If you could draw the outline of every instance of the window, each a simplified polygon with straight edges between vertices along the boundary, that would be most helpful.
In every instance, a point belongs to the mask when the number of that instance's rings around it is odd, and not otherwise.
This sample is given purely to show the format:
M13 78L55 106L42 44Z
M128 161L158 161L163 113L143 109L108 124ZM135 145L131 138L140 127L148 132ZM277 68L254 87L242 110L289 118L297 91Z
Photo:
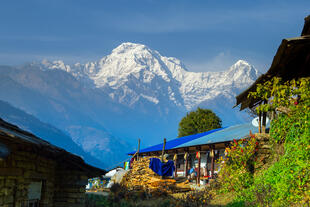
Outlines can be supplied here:
M39 207L39 200L29 200L28 202L28 206L26 207Z
M39 200L35 199L36 200L28 200L23 202L21 206L22 207L39 207Z
M42 181L34 181L30 183L28 187L28 199L23 206L24 207L39 207L40 199L41 199L42 185Z

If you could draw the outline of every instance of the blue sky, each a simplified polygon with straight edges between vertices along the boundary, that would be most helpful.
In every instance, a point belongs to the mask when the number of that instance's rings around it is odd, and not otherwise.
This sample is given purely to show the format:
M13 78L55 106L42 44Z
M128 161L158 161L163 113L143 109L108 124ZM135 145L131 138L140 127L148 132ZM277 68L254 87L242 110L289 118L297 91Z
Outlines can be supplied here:
M108 54L116 47L123 42L134 42L144 44L166 56L172 56L181 59L190 71L215 71L224 70L240 58L246 60L262 72L267 70L280 43L283 38L299 36L303 27L304 17L310 14L310 4L309 0L242 1L234 0L211 1L153 0L116 0L112 1L96 0L32 0L22 1L9 0L0 2L0 64L16 65L46 58L51 60L62 59L67 63L92 61Z

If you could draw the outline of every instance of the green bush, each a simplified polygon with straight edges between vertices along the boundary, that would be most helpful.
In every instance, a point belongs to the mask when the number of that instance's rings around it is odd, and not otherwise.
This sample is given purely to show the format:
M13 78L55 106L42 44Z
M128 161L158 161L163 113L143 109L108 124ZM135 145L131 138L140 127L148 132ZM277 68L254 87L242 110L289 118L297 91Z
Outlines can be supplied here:
M280 206L303 205L309 204L310 196L310 172L309 174L310 165L309 161L310 155L310 78L301 78L300 80L287 82L282 84L280 79L275 79L271 82L259 88L269 88L271 99L268 103L257 110L272 110L278 107L285 107L289 110L287 114L283 113L278 116L278 118L273 121L271 125L270 137L274 145L284 144L284 154L279 157L277 162L272 165L259 176L256 177L251 191L256 195L253 200L263 206L265 205Z
M282 83L280 79L275 78L264 85L259 85L256 92L251 94L255 97L261 97L269 103L263 104L256 109L259 111L272 111L280 107L285 107L287 112L278 115L278 118L272 121L270 135L273 146L283 145L284 149L283 155L273 155L278 159L269 168L265 170L256 177L251 188L244 191L243 196L238 199L242 200L246 200L258 206L276 206L309 205L310 195L310 165L309 161L310 155L310 78L303 78L299 80Z
M270 132L270 140L274 150L278 147L283 147L283 153L273 153L273 161L267 169L264 169L254 177L247 167L251 163L255 164L255 160L247 153L240 153L244 143L236 143L233 147L234 150L228 151L228 159L232 161L226 161L220 174L223 174L221 189L223 191L236 191L235 204L241 203L251 206L309 206L310 198L310 119L310 78L302 78L298 80L282 83L280 78L274 78L274 79L258 86L256 92L250 93L250 96L262 99L265 103L256 108L257 112L270 112L280 108L284 108L286 112L278 114L278 117L272 121Z
M253 183L253 175L255 160L255 154L257 150L258 143L253 135L251 138L239 140L238 141L234 140L230 147L225 149L226 156L223 160L221 157L218 161L221 165L221 169L218 176L218 181L221 187L220 192L226 192L235 191L238 193L250 187Z
M270 167L260 176L256 178L253 187L253 191L257 194L261 193L268 188L268 193L261 197L259 203L263 204L270 203L274 206L289 206L293 204L304 203L309 202L310 194L310 171L309 173L310 165L309 161L310 155L310 111L299 110L290 115L281 115L277 120L272 123L271 137L276 143L284 140L284 154L280 157L278 162L276 162ZM257 192L257 189L261 189L261 192Z

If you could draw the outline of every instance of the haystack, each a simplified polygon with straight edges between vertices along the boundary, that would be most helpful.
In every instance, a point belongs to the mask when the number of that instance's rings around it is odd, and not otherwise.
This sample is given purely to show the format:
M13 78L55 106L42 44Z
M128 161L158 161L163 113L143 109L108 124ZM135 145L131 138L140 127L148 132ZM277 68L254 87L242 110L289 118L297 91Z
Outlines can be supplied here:
M126 186L128 190L137 191L145 191L149 193L158 192L167 193L182 192L191 190L187 183L179 183L178 185L174 179L166 179L168 178L163 179L149 168L150 157L139 158L139 160L134 162L131 170L123 177L122 184Z

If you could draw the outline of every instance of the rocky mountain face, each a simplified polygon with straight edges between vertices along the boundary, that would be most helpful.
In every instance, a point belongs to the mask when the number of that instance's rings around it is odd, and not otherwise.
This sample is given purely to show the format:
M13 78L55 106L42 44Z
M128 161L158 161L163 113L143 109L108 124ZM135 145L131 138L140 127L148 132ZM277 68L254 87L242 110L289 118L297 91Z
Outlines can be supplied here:
M177 130L179 121L188 111L193 110L198 106L214 110L223 119L223 125L230 125L243 122L248 119L247 114L239 112L238 109L232 109L235 96L250 85L259 75L257 70L243 59L238 61L226 71L218 72L207 72L201 73L191 72L183 65L181 61L175 58L161 56L157 51L153 50L142 44L123 43L112 51L110 55L104 57L98 61L84 64L79 63L68 65L61 61L44 61L17 68L1 67L0 99L5 100L13 105L34 115L45 122L50 123L66 132L85 150L102 159L106 156L116 156L111 163L117 161L130 147L140 137L144 146L157 143L164 138L173 138L177 136Z
M186 111L193 109L203 102L214 98L220 95L230 98L253 82L258 76L258 72L255 68L245 61L241 60L238 61L226 71L220 72L208 72L200 73L188 71L181 61L175 58L161 56L157 51L153 50L142 44L124 43L113 50L111 54L96 62L89 62L85 64L77 63L73 65L66 65L61 61L34 63L33 65L39 66L42 69L61 69L71 74L87 86L100 89L110 96L112 100L131 108L136 108L146 102L161 106L162 112L171 110L171 106ZM165 109L164 105L168 106Z

